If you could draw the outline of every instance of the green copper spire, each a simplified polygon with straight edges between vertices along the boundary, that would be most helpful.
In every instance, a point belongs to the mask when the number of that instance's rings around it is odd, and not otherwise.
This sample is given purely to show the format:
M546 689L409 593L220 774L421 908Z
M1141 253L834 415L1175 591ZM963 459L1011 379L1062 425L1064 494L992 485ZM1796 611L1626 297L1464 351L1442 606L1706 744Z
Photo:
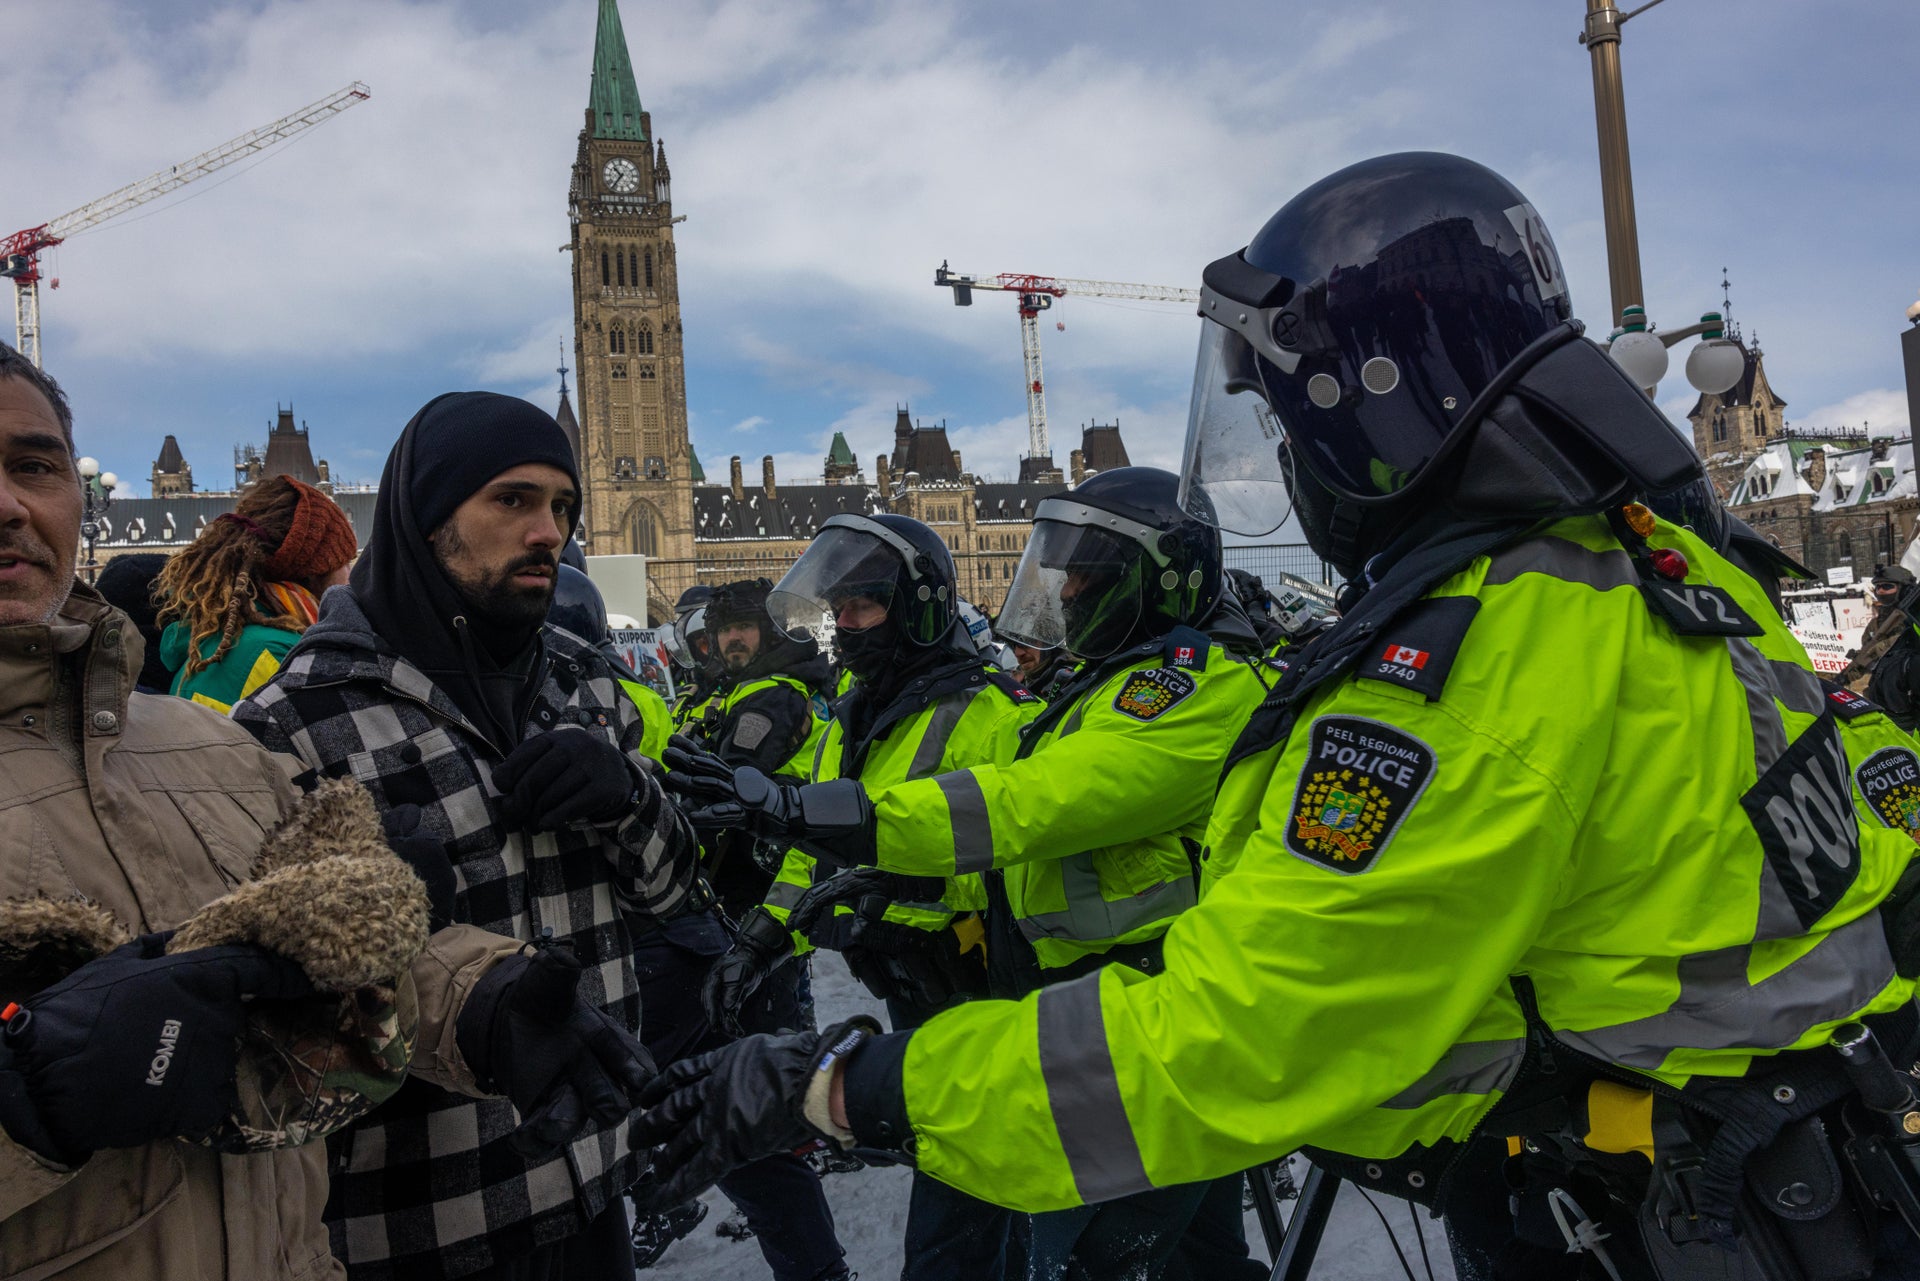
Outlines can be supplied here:
M827 461L835 465L855 465L855 459L843 433L836 430L831 444Z
M642 119L642 107L617 6L616 0L600 0L589 108L593 138L647 141Z
M706 484L706 476L699 460L690 443L689 443L690 477L693 484Z

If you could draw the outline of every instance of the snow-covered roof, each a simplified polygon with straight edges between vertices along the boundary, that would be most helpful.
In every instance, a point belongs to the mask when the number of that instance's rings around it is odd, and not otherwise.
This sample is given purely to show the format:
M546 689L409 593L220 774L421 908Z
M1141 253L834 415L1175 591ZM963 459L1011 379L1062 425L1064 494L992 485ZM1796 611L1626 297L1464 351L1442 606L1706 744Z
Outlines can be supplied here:
M1773 440L1749 462L1727 503L1731 507L1789 497L1812 497L1815 512L1842 510L1916 494L1916 483L1909 437L1880 438L1866 443L1856 434L1827 437L1792 435ZM1824 460L1824 472L1815 486L1813 456L1818 451Z

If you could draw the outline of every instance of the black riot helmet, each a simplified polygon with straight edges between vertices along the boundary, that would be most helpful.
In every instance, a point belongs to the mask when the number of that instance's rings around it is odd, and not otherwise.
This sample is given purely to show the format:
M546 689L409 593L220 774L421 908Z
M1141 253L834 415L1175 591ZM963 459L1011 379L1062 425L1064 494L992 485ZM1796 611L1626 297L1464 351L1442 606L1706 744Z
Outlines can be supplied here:
M556 586L547 617L547 623L576 636L594 646L598 646L609 639L608 617L603 596L587 574L563 562L557 567Z
M1216 525L1180 505L1180 478L1159 468L1129 467L1100 472L1069 492L1045 499L1037 506L1034 528L997 621L999 634L1038 649L1064 648L1082 659L1099 659L1183 625L1195 625L1213 611L1222 590L1221 541ZM1205 494L1194 494L1189 503L1205 508Z
M956 572L951 552L937 534L922 522L898 514L840 514L827 519L807 549L768 596L768 610L775 626L787 637L831 639L836 655L859 677L871 680L902 646L924 649L943 644L951 635L957 615ZM836 619L846 603L863 599L884 609L884 618L865 627L842 628Z
M714 674L718 668L711 650L711 638L707 630L706 609L713 599L714 589L708 584L697 584L684 590L676 602L674 622L662 634L662 645L675 665L688 672Z
M1580 336L1557 251L1534 205L1500 175L1464 158L1438 153L1400 153L1352 165L1309 187L1280 209L1242 251L1208 265L1201 290L1202 335L1183 467L1185 504L1204 494L1224 527L1242 533L1268 533L1284 521L1291 497L1310 543L1347 577L1417 514L1440 506L1465 517L1513 517L1595 511L1627 492L1658 492L1698 474L1691 451L1609 356Z

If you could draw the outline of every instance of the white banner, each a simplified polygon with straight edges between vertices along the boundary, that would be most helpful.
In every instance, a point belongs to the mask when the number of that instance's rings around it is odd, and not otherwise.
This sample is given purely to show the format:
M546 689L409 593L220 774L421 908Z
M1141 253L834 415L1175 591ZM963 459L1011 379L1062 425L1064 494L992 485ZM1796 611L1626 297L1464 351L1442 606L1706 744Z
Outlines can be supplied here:
M1790 630L1806 649L1816 671L1824 675L1836 675L1846 667L1850 652L1858 648L1861 642L1862 632L1857 628L1843 631L1796 624Z

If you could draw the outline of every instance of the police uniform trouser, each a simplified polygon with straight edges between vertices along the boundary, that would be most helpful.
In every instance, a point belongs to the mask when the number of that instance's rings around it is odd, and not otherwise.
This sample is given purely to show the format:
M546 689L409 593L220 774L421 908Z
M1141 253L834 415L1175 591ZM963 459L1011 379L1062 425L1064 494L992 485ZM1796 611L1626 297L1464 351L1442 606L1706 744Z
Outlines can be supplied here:
M1008 1244L1016 1216L1013 1212L973 1197L916 1170L912 1177L909 1206L903 1242L902 1281L971 1281L1006 1276ZM918 1026L937 1011L890 998L886 1003L892 1030L902 1031Z
M636 928L635 970L642 996L642 1039L660 1067L721 1046L729 1040L709 1026L699 1000L703 981L714 960L726 952L731 941L716 917L702 912ZM776 1281L812 1281L838 1268L845 1253L836 1238L832 1215L818 1178L802 1159L785 1153L745 1165L718 1181L722 1192L743 1212ZM779 990L791 996L795 989L790 978ZM794 1011L781 1010L791 1020Z

